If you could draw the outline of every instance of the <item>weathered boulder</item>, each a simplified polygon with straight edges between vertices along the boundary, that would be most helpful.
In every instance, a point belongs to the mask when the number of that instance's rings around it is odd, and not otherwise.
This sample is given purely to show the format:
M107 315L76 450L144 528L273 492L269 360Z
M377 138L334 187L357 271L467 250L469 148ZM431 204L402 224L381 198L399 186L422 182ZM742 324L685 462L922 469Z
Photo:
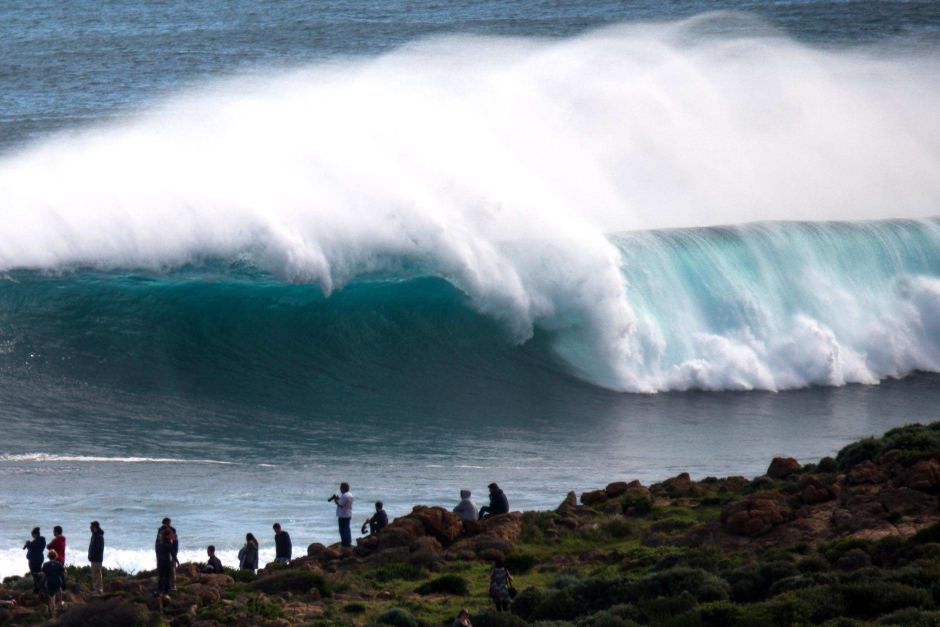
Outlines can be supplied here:
M614 498L623 494L627 491L628 487L627 482L619 481L617 482L613 482L607 485L604 490L606 494L607 498Z
M652 490L658 492L662 492L671 497L691 496L695 491L695 487L688 473L685 472L652 486Z
M783 479L800 472L801 466L797 460L791 457L774 457L765 474L773 479Z
M886 477L876 465L871 460L866 460L861 463L854 466L847 472L845 482L851 485L870 484L877 484L885 481Z
M307 552L307 556L315 559L320 562L325 562L341 558L341 553L339 550L328 547L320 543L313 543L308 546Z
M940 485L940 464L935 459L919 460L911 466L904 469L900 472L900 480L902 485L914 489L924 491L935 491Z
M825 502L834 499L836 495L836 491L831 484L825 484L817 478L812 476L804 476L800 481L798 485L800 501L805 504L815 504Z
M603 490L593 490L581 494L580 501L583 505L590 506L602 502L608 498L606 492Z
M570 491L556 510L557 512L565 514L577 509L578 505L578 501L576 493L574 491Z
M777 493L770 493L761 495L752 495L743 500L728 504L723 510L721 516L721 521L729 533L753 537L765 534L775 526L784 522L789 514L789 510L783 497Z
M466 559L477 559L492 560L505 558L513 549L513 543L504 538L489 534L482 534L458 541L446 549L445 555Z
M463 520L456 514L441 507L432 507L416 506L407 517L417 520L423 525L425 533L433 537L444 546L448 546L461 537L464 530Z
M442 544L434 537L424 536L416 540L409 548L409 553L407 559L410 563L423 566L429 566L443 560Z
M494 516L486 519L482 521L482 533L500 538L512 543L518 540L522 532L523 516L521 512L511 512L506 514Z

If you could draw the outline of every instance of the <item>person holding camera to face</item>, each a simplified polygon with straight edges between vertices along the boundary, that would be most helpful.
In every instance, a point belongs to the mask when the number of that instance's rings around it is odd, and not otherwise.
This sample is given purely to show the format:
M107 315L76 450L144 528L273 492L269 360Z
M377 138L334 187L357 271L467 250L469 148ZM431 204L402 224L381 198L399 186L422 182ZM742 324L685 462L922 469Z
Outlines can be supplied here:
M336 503L336 511L342 547L352 547L352 542L350 524L352 515L353 497L350 491L350 485L346 482L340 483L340 495L333 494L327 501Z

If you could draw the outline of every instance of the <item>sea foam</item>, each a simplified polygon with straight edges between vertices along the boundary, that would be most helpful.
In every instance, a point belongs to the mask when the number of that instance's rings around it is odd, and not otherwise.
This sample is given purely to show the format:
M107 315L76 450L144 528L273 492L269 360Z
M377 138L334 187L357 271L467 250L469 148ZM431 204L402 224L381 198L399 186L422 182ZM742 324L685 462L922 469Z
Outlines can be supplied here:
M611 389L646 392L670 389L781 389L816 383L872 382L917 368L937 369L935 346L917 347L923 337L936 342L937 278L898 271L880 295L884 317L877 328L897 349L875 356L883 342L865 335L864 319L849 331L835 307L818 315L774 307L790 298L765 282L753 305L769 324L720 328L704 317L689 326L670 324L674 312L641 308L629 265L611 233L772 220L855 220L936 215L940 206L940 65L934 50L815 49L765 30L755 37L716 35L727 16L713 15L677 23L618 26L563 41L452 36L418 42L378 58L346 59L217 82L196 93L181 94L117 123L61 135L7 154L0 162L0 269L168 269L210 258L245 259L288 281L314 283L328 294L360 276L392 275L409 265L448 280L469 296L475 309L500 321L515 343L527 342L538 327L553 335L556 352L580 377ZM685 282L683 294L695 312L701 290ZM854 296L824 282L816 287L849 302ZM865 300L848 308L860 316Z

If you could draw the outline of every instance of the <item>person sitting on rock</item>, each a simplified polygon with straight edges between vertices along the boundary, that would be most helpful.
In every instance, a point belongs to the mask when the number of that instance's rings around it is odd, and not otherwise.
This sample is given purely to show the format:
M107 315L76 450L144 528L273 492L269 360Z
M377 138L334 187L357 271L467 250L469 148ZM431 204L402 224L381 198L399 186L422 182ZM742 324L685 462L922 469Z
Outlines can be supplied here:
M213 545L209 545L207 548L208 561L200 567L200 571L204 573L213 573L218 574L223 573L223 567L221 561L215 554L216 550Z
M385 528L388 524L388 517L382 501L377 501L375 504L375 513L363 523L361 530L361 534L365 534L368 528L369 535L373 535Z
M509 513L509 505L508 500L505 494L495 482L488 485L489 491L489 505L479 509L479 519L482 520L497 515Z
M454 507L453 512L459 516L463 521L473 521L477 520L478 512L476 505L471 499L471 491L464 489L460 491L461 502L458 505Z
M452 624L452 627L473 627L470 621L470 614L469 609L463 608L459 613Z

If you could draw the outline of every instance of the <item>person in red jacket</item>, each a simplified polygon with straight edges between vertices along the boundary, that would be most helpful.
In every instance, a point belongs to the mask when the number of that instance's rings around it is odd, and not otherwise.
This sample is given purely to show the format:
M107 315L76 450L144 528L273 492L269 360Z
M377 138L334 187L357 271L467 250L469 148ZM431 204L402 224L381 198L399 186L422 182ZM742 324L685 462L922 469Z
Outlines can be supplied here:
M54 538L47 544L47 550L54 550L56 553L56 560L64 565L65 561L66 542L66 538L63 534L62 526L55 526L53 529Z

